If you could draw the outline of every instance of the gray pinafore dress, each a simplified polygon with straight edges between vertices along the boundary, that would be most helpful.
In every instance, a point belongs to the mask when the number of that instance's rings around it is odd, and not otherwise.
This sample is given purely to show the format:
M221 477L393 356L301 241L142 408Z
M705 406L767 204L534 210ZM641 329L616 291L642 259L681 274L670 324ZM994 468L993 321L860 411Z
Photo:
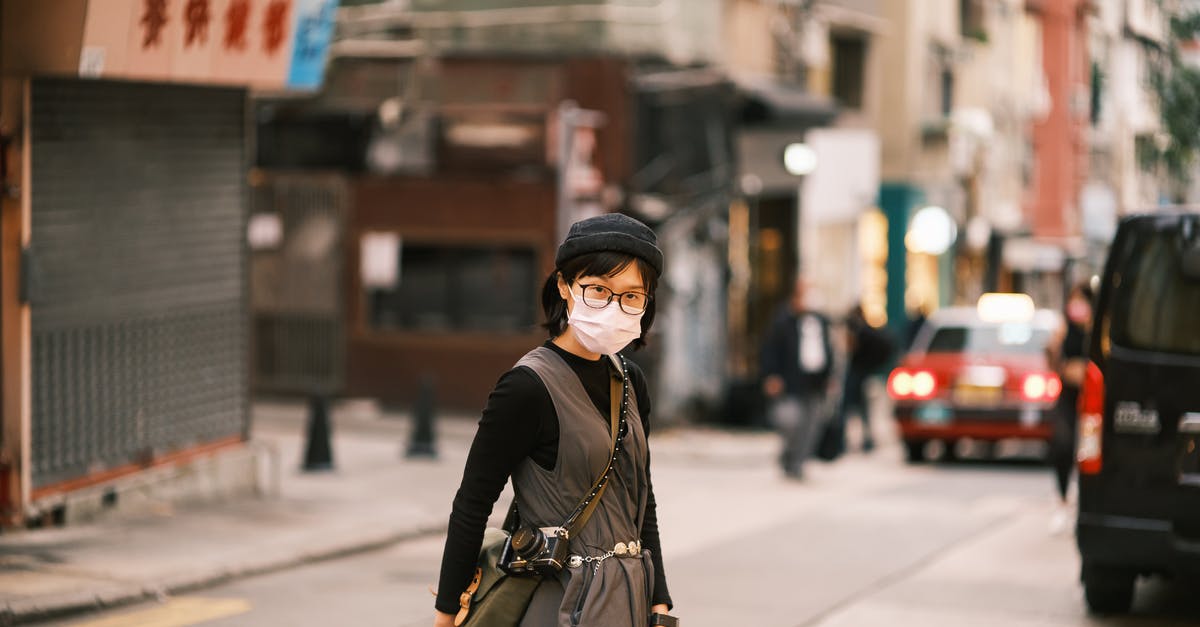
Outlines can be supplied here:
M516 365L529 367L542 380L553 402L559 422L558 456L554 469L548 471L529 459L524 460L513 474L514 491L522 521L544 527L562 525L605 468L611 455L610 416L601 413L590 399L577 375L556 352L541 346L524 356ZM650 554L644 548L638 557L614 557L572 568L566 566L557 579L547 578L539 586L520 626L525 627L641 627L647 624L654 577ZM589 521L569 543L571 555L600 557L611 550L617 542L639 541L649 486L647 470L648 448L633 390L629 389L628 429L604 494Z

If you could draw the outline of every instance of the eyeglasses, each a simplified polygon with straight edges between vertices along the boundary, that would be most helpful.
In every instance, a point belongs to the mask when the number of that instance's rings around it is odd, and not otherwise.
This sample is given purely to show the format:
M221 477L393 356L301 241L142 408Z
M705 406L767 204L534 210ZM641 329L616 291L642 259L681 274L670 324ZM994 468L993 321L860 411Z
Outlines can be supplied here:
M582 300L587 306L597 309L603 309L616 298L620 309L628 314L634 315L643 313L651 300L650 296L642 292L632 291L617 293L602 285L592 284L580 284L582 291Z

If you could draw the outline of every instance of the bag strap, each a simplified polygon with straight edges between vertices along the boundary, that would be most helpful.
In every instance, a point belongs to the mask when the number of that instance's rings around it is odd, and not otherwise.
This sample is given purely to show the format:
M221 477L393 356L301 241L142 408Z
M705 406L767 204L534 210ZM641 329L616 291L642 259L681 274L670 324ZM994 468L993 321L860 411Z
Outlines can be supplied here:
M628 387L628 382L624 358L618 355L610 355L614 370L610 385L610 458L606 468L593 484L572 514L562 526L567 532L567 538L573 537L584 527L598 505L607 485L608 478L614 466L619 449L619 441L627 427L625 421ZM519 523L519 513L515 498L504 520L502 528L511 533L515 531Z
M610 355L615 370L610 382L610 432L611 438L610 451L611 455L607 466L571 516L562 526L567 530L567 538L573 537L584 527L599 503L606 488L608 480L620 450L620 440L627 428L625 419L628 389L628 380L625 367L624 358L617 355Z

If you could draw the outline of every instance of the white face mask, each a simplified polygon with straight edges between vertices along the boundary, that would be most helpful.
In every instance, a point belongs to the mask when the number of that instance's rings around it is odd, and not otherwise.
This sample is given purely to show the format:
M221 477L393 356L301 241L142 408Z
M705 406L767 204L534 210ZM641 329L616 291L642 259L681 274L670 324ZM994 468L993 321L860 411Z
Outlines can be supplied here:
M588 351L604 355L614 354L642 335L641 320L645 312L634 315L625 313L614 300L602 309L593 308L585 304L581 295L576 294L572 291L574 305L568 317L568 321L581 345Z

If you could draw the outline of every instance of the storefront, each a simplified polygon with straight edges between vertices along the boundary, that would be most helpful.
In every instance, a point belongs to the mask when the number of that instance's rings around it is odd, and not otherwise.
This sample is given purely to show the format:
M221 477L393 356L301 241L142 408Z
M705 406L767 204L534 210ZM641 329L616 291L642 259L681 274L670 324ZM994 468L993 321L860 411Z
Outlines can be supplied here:
M347 262L355 267L346 292L348 323L347 393L407 404L416 398L419 386L433 384L440 405L478 412L497 377L545 337L540 304L541 283L551 270L558 235L570 223L589 214L617 209L601 200L602 189L622 179L627 168L624 156L628 118L625 102L624 63L613 58L511 59L468 56L443 60L430 93L436 102L435 164L429 176L366 176L355 180ZM596 120L584 120L579 111L588 112Z
M319 82L336 2L215 2L210 11L184 13L178 3L79 2L68 7L30 1L4 4L3 129L21 129L20 136L6 136L3 235L3 437L0 441L0 494L4 524L63 519L62 506L77 490L94 490L152 467L181 463L241 444L248 438L246 258L245 251L248 149L248 85L279 89L309 88Z
M801 225L809 208L803 205L801 192L807 176L820 167L818 158L806 142L808 133L832 122L837 113L833 102L815 97L797 89L766 82L739 83L739 128L736 139L740 194L730 208L729 264L732 275L729 298L731 369L735 390L739 385L748 386L748 399L757 396L757 366L759 349L768 325L777 308L784 303L801 271L804 240ZM805 163L785 163L785 155L790 147Z

